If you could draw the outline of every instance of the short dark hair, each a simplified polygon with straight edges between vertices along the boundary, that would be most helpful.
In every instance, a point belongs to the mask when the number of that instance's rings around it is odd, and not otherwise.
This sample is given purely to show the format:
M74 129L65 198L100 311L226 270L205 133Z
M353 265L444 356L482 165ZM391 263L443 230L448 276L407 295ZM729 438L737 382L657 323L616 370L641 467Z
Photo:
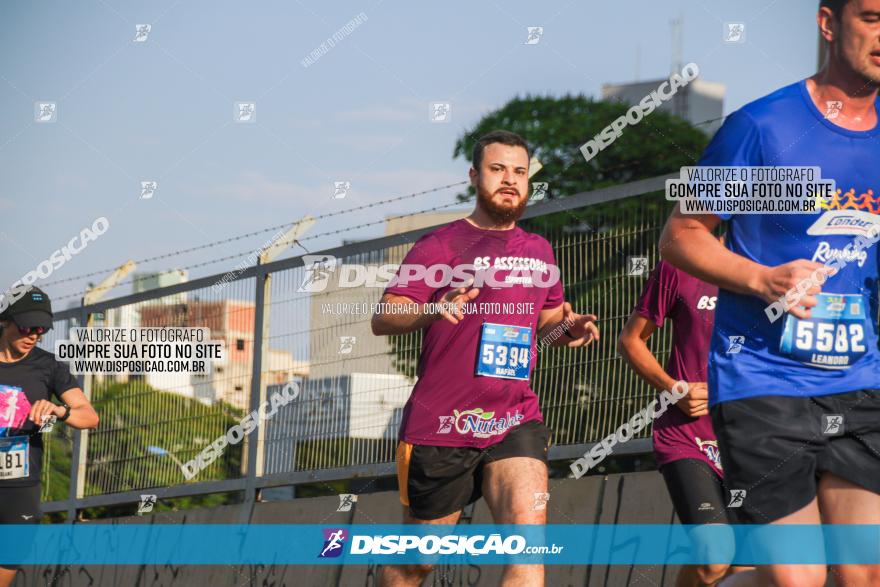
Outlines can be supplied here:
M831 9L834 15L835 19L839 20L842 16L843 10L849 1L850 0L820 0L819 8L825 7Z
M474 146L472 156L472 167L479 172L482 161L484 148L490 144L498 143L510 146L524 147L530 159L530 150L525 140L519 135L510 131L502 130L496 130L488 133L479 138Z

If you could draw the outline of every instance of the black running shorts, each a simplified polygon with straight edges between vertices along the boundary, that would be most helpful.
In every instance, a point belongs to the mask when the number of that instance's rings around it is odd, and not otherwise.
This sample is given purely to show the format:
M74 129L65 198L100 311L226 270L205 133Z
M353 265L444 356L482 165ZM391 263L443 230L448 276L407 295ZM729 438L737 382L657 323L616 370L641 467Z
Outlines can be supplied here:
M826 471L880 495L880 390L872 389L817 397L764 396L730 401L715 405L711 411L714 428L718 439L728 496L728 511L736 523L771 523L804 507L816 497L818 477Z
M502 441L485 449L415 445L400 441L397 450L397 464L401 503L409 508L412 517L422 520L435 520L461 510L467 505L476 501L482 496L483 467L488 463L512 457L528 457L538 459L546 463L551 431L539 421L529 421L510 430Z

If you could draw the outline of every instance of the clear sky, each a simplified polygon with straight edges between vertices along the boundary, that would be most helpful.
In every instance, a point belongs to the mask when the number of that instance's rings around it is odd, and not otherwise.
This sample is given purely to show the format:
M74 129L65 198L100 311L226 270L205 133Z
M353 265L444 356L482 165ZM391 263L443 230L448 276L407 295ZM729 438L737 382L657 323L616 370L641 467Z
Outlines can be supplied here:
M469 163L451 158L455 139L483 115L518 95L582 93L598 97L602 84L668 76L673 61L670 20L684 16L682 60L699 64L702 78L727 84L726 114L776 88L810 75L816 67L816 3L812 0L637 0L549 2L420 2L182 1L51 0L42 3L4 2L0 5L0 238L4 250L0 279L4 290L99 217L109 218L110 229L46 280L63 279L277 225L464 180ZM328 232L454 201L456 190L448 190L318 221L310 234ZM275 231L225 245L138 266L140 270L172 269L240 253L243 260ZM312 251L382 234L381 223L367 228L306 241ZM359 13L363 22L307 68L301 61ZM724 22L745 22L745 43L723 43ZM256 102L255 123L234 123L235 102ZM56 122L35 122L34 102L56 102ZM430 122L430 102L451 102L451 122ZM190 270L190 278L232 270L240 258ZM84 290L86 279L47 288L55 299ZM351 181L351 190L344 199L332 199L334 181ZM545 27L539 44L524 45L529 25ZM141 181L158 181L154 198L140 199ZM137 23L152 25L145 42L134 42ZM66 308L72 300L61 298L56 308ZM131 293L128 285L113 294Z

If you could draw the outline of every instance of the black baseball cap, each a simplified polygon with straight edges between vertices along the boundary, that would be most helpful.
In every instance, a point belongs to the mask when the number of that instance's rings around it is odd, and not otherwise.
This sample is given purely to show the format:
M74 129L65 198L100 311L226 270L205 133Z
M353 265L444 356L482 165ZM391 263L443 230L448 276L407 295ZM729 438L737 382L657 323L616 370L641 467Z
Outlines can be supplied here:
M19 327L26 328L41 327L47 329L53 328L53 315L48 295L37 287L31 287L23 296L10 305L0 318L7 320L13 320Z

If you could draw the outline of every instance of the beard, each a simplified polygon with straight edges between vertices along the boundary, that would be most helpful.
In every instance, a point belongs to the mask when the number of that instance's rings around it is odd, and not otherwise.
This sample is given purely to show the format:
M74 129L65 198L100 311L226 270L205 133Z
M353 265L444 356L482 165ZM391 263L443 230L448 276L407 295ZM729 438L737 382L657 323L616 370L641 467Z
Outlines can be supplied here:
M478 184L477 189L477 206L492 219L495 223L500 225L518 221L524 212L528 199L524 197L517 205L510 205L498 204L493 201L494 194L487 191L482 186Z

